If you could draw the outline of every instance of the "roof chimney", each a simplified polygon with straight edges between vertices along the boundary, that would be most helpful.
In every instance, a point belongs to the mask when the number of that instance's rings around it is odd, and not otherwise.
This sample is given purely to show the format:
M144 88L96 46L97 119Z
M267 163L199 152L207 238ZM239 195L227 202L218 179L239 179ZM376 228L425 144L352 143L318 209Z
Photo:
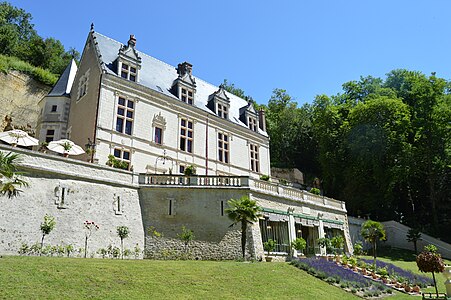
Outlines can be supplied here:
M184 63L178 64L177 70L177 74L178 73L180 77L182 77L186 74L188 73L191 77L192 73L192 64L191 64L187 62L182 62Z
M259 128L264 131L266 132L266 125L265 112L263 108L261 108L258 110L259 120Z
M134 35L132 34L131 33L130 38L128 42L128 46L133 47L133 49L136 45L136 39Z

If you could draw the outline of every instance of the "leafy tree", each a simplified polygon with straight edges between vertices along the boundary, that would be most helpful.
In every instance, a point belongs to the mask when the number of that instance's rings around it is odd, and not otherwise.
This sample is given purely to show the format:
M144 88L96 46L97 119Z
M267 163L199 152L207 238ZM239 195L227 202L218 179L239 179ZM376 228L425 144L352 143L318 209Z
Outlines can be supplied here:
M0 53L11 56L17 56L21 44L25 43L37 34L34 28L34 24L30 23L32 16L23 10L15 7L5 1L6 2L0 2Z
M231 199L228 202L229 207L225 210L228 216L233 222L232 226L233 226L239 223L241 224L241 242L242 256L245 260L246 237L247 229L248 224L252 224L257 221L261 214L261 207L258 206L255 200L251 200L248 196L242 196L239 200Z
M415 228L410 228L408 232L406 238L408 242L412 242L414 245L415 254L417 254L417 241L421 240L421 235L422 235L420 231L419 230Z
M437 298L439 298L435 275L434 273L439 273L444 272L445 266L440 254L436 252L436 247L428 247L426 246L423 252L417 256L416 261L418 267L421 272L431 272L432 274Z
M37 67L43 68L57 74L61 74L72 58L78 60L80 55L76 50L72 48L65 52L64 47L60 41L53 38L48 38L44 39L38 35L34 28L34 24L31 23L32 17L29 13L6 2L0 2L0 54L17 57L30 63Z
M377 255L376 252L377 242L379 241L386 240L386 234L385 230L383 226L380 222L369 220L366 221L366 222L362 224L361 232L360 232L363 238L368 242L372 244L374 261L374 265L376 265L376 259Z
M194 233L192 230L188 229L184 226L182 226L182 232L179 234L177 234L178 238L180 238L184 243L185 253L189 252L188 251L188 246L191 241L195 238Z
M40 229L42 233L41 244L40 251L40 255L42 255L44 240L45 236L51 233L51 231L55 228L56 224L54 217L47 215L44 216L44 221L41 223L40 228Z
M302 123L296 103L286 91L282 89L274 89L271 97L268 103L268 107L266 112L267 130L270 137L270 148L272 164L276 166L285 167L293 167L294 165L297 149L296 149L299 124Z
M121 248L122 260L123 258L123 240L129 236L130 232L129 228L126 226L118 226L117 229L117 233L121 240Z
M0 194L8 196L8 198L16 197L23 191L18 188L23 187L27 187L28 183L24 180L20 179L19 174L17 167L17 163L19 159L19 155L10 152L6 154L4 152L0 152Z

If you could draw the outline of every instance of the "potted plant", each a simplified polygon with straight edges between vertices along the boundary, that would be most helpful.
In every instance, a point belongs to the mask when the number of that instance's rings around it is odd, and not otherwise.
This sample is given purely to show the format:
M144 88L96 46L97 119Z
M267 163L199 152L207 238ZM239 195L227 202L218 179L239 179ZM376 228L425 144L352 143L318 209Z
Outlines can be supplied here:
M266 242L264 242L263 246L265 251L267 251L267 256L265 258L266 262L270 262L272 261L272 257L270 256L270 252L274 250L276 246L276 242L274 240L270 239Z
M300 237L298 238L297 238L293 241L292 241L291 245L292 249L296 250L299 257L303 255L303 251L306 247L306 242L304 238Z
M66 141L66 142L63 143L62 146L65 152L66 151L70 151L72 148L73 147L72 144ZM63 153L64 158L65 157L68 157L68 153L64 152L66 153Z
M356 257L353 257L353 256L349 258L348 263L351 265L352 269L352 270L357 271L357 261Z
M194 165L189 165L191 166L186 167L184 171L184 175L187 176L191 176L196 175L196 169Z
M270 177L269 175L261 175L260 178L260 180L267 181L269 181Z
M319 238L317 241L317 242L320 247L324 247L326 250L326 256L329 249L330 251L331 245L330 239L326 238Z
M330 241L331 244L333 248L334 255L337 256L343 251L344 243L344 237L341 235L336 235L338 236L334 236Z
M42 142L41 142L39 146L40 146L38 150L39 152L46 153L47 151L48 142L44 142L46 141Z
M381 278L384 283L388 283L388 276L389 274L386 268L384 266L383 268L379 268L377 272L378 272L378 273L381 277Z

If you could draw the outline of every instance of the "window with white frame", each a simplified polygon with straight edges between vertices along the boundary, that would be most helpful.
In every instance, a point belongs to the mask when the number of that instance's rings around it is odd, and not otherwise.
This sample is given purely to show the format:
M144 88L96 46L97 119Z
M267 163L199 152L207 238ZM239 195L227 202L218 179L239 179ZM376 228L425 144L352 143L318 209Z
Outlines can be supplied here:
M190 120L182 118L181 120L180 127L180 150L185 151L191 153L193 152L193 122Z
M78 95L77 99L79 99L83 97L87 92L88 86L89 70L85 72L85 74L80 77L78 84Z
M192 90L188 89L182 87L181 90L181 99L182 101L191 105L193 105L194 98L194 94Z
M250 117L248 117L248 126L250 130L251 128L251 130L256 132L257 130L257 122L256 118Z
M122 63L121 70L121 74L120 74L122 78L127 79L131 81L136 82L137 78L137 68L126 63Z
M255 172L259 172L259 159L258 146L254 144L250 144L250 164L251 170Z
M130 135L132 134L132 130L134 117L134 101L126 99L122 97L118 97L117 113L116 124L116 131Z
M222 133L218 133L218 160L225 163L229 163L229 136L226 134Z
M115 148L113 152L113 154L117 161L118 160L124 162L127 164L127 169L129 168L130 164L130 151L119 148Z
M218 103L217 106L217 113L219 117L226 119L228 119L228 108L227 106L220 103Z

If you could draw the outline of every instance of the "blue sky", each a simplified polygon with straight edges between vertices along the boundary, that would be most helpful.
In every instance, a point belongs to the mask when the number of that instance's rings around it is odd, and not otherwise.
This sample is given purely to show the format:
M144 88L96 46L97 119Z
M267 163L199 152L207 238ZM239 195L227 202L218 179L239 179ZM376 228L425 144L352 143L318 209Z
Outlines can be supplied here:
M260 103L267 103L274 88L283 88L301 104L313 101L315 95L322 94L332 95L340 92L342 83L368 75L382 77L392 69L401 68L421 71L427 74L434 72L446 79L451 79L451 1L385 0L354 0L268 1L264 0L192 1L115 1L84 1L41 0L37 1L8 1L13 5L24 9L32 14L35 28L41 36L57 38L62 41L66 48L73 47L81 52L92 21L96 31L126 44L130 33L136 36L139 50L175 66L185 60L193 64L193 74L218 86L224 78L242 89Z

